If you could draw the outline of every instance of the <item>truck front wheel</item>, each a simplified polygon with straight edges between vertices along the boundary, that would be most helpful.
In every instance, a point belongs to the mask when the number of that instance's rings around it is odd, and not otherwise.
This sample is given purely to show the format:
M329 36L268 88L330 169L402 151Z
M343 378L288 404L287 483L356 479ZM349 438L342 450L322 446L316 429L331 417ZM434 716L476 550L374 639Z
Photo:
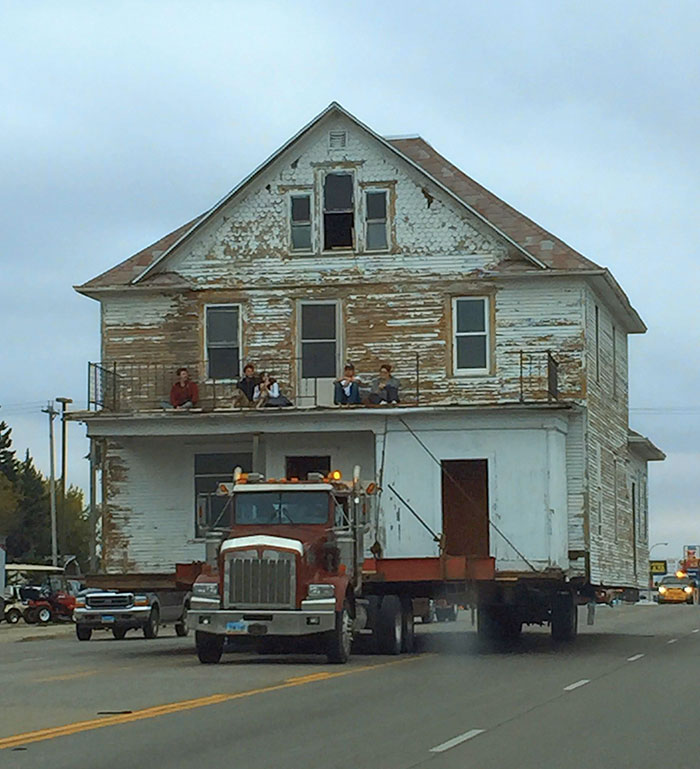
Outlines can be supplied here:
M558 641L571 641L576 637L578 624L578 609L572 593L568 592L560 592L555 594L552 601L551 616L551 635L553 640Z
M334 630L329 633L327 650L326 654L329 663L338 664L344 664L349 660L352 642L353 622L349 609L349 604L345 602L341 611L336 612L336 622Z
M76 636L79 641L90 641L92 634L92 628L88 626L84 625L76 624Z
M377 621L375 631L375 636L379 653L393 655L401 653L403 642L403 615L401 602L398 596L385 594L382 598L377 615Z
M159 630L159 610L158 606L153 606L147 622L143 627L143 634L146 639L154 639L157 637Z
M224 637L200 631L195 631L195 641L196 649L199 661L203 664L215 664L219 662L223 653Z

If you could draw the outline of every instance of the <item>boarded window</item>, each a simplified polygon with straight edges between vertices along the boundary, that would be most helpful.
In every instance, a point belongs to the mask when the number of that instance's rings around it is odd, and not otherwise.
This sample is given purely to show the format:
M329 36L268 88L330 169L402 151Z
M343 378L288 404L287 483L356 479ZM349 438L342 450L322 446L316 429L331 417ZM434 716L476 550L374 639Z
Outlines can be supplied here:
M239 375L240 362L239 337L239 305L217 305L206 307L206 345L208 377L214 379L236 379Z
M368 191L365 195L366 221L366 246L368 250L384 250L388 248L387 227L387 195L386 191Z
M353 177L349 174L334 173L326 175L324 183L324 250L353 248L354 242Z
M231 483L233 476L233 472L236 467L240 466L244 472L250 472L252 468L252 453L242 453L212 453L195 455L195 466L194 471L196 510L196 518L198 525L198 534L201 534L203 529L215 526L219 528L228 528L231 523L230 506L224 509L229 499L227 496L220 496L215 493L220 483Z
M489 368L489 345L488 300L485 296L453 299L454 347L454 368L456 373L463 373L486 372Z
M291 197L291 237L292 249L298 251L310 251L312 246L311 233L311 195L295 195Z
M335 303L323 304L301 304L301 378L327 378L336 376L337 359L336 316L337 308Z

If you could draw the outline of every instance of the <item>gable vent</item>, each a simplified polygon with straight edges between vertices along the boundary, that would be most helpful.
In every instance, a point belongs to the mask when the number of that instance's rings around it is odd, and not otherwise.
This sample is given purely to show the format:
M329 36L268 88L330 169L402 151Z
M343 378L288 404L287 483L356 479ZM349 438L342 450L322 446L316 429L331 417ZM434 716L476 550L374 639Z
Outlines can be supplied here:
M347 135L346 131L338 130L334 131L329 131L329 149L341 149L346 147L347 141Z

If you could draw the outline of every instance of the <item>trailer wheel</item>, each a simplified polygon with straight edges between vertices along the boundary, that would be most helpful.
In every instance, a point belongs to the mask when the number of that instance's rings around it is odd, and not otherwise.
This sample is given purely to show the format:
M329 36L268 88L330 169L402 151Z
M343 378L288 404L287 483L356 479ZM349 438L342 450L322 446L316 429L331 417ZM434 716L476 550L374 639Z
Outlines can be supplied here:
M90 641L92 634L92 628L88 626L84 625L76 624L76 636L79 641Z
M224 637L200 631L195 631L195 645L199 661L203 664L215 664L219 662L223 653Z
M336 612L336 625L333 631L330 632L328 636L326 656L327 655L328 662L335 664L343 664L347 662L350 656L352 642L353 626L353 621L350 612L350 608L346 600L341 610Z
M413 653L415 645L415 635L414 616L413 611L412 602L409 598L407 602L402 605L402 644L401 651L405 653Z
M395 595L387 595L382 598L378 613L375 634L379 654L397 655L401 652L403 644L403 614L400 599Z
M576 637L578 625L578 610L572 593L568 592L560 592L555 594L552 601L551 618L551 635L553 640L558 641L571 641Z
M22 616L21 612L16 608L11 608L6 611L5 616L5 620L10 624L17 624L20 620Z
M122 640L125 638L128 628L116 626L112 628L113 637L117 640Z
M148 621L143 627L143 634L146 639L154 639L157 637L159 630L159 609L156 604L151 610Z

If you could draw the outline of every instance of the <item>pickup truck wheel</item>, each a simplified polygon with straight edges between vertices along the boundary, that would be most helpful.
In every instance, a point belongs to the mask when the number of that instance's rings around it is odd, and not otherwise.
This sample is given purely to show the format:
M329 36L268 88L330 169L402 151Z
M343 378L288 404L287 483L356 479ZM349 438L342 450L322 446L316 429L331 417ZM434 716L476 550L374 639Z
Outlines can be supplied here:
M327 658L329 663L338 664L343 664L347 662L350 656L352 642L353 628L353 621L350 612L350 608L347 602L345 602L342 609L336 612L336 622L335 629L329 633L327 644Z
M153 606L150 613L148 621L143 627L143 634L146 639L154 639L158 636L159 628L159 610L157 606Z
M576 637L578 624L578 610L573 595L568 592L559 592L553 598L551 612L551 635L553 640L558 641L571 641Z
M76 636L79 641L90 641L92 634L92 628L84 625L76 624Z
M200 631L195 631L195 645L199 661L203 664L215 664L219 662L223 653L224 637Z
M22 616L21 612L16 608L11 608L6 611L5 616L5 620L10 624L17 624L20 620Z
M413 610L411 601L409 599L408 604L404 603L402 607L402 646L401 651L405 653L413 653L415 644L415 631Z
M112 633L113 637L117 640L123 640L125 637L127 632L127 628L116 626L112 628Z
M401 652L403 644L403 615L401 603L399 597L394 595L387 595L382 598L378 613L375 634L379 654L397 655Z

